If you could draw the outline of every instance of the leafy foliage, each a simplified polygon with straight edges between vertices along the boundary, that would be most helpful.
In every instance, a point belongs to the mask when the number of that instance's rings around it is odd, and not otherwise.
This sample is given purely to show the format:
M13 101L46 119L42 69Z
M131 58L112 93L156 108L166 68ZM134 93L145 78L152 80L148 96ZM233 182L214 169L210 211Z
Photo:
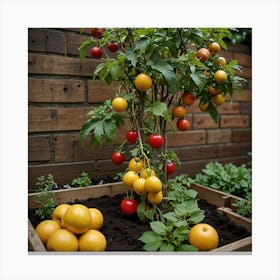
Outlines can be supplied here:
M94 148L97 144L102 145L104 142L110 145L117 135L117 129L123 125L124 121L120 114L116 113L113 109L111 105L111 101L109 100L102 105L102 106L95 108L88 113L91 117L88 121L85 122L80 131L80 139L83 144L87 136L91 134L91 144Z
M82 172L81 176L73 179L72 181L72 185L74 185L76 187L85 187L90 185L91 184L91 180L87 173L86 172Z
M151 231L147 231L142 234L139 239L141 241L145 244L143 248L148 251L197 251L197 248L188 244L187 243L188 236L191 226L200 222L204 219L204 211L199 208L196 197L197 193L196 191L189 189L180 182L181 178L180 177L168 181L168 194L165 200L169 201L169 211L160 215L160 220L150 222ZM150 209L148 212L144 213L147 217L153 218L157 209Z
M35 215L39 216L40 218L41 219L50 218L54 209L55 205L54 196L52 189L52 188L56 183L53 176L54 175L48 174L48 177L42 176L38 177L36 184L35 184L37 188L37 191L40 192L37 196L36 201L39 205L39 208L35 211Z

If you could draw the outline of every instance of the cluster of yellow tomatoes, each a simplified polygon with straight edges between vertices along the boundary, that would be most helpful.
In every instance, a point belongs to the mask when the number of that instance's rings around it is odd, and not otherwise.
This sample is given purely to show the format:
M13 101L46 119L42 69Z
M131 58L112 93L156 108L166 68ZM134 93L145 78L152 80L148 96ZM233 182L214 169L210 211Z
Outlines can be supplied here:
M102 228L104 219L101 211L96 208L89 208L82 204L74 204L72 205L64 203L59 205L53 210L52 219L44 220L39 223L36 228L36 232L48 251L105 251L107 243L105 236L100 230Z
M160 204L163 199L162 187L162 183L160 179L156 175L155 171L146 165L143 159L136 158L132 158L128 165L128 171L124 175L123 182L129 189L133 189L133 191L139 195L147 194L147 200L152 204Z

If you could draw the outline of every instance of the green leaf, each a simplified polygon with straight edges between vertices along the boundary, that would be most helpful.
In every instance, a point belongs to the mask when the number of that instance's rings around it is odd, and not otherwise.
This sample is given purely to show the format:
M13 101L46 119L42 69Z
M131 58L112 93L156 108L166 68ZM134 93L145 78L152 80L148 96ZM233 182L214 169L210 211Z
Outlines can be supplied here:
M82 43L80 47L79 48L79 56L81 61L83 61L86 55L86 54L88 47L90 47L93 43L94 42L92 38L92 37Z
M172 221L170 222L174 222L178 221L178 219L175 214L174 212L168 212L166 213L162 216L166 219Z
M191 245L187 244L182 244L176 248L176 251L198 251L198 248L195 247Z
M123 72L121 67L119 66L121 65L115 64L111 69L111 75L113 80L117 80L121 77L123 76Z
M143 248L143 249L147 251L154 252L158 250L162 244L162 240L160 240L150 243L146 243Z
M176 75L172 66L165 61L159 57L154 55L152 59L154 59L147 62L147 65L151 66L152 69L156 70L163 75L166 80L168 84L169 91L172 93L174 93L178 91L179 87L179 79L177 75Z
M189 220L188 218L189 222L194 223L192 224L196 224L202 221L204 218L205 217L204 212L203 210L201 210L194 212L189 218Z
M140 221L144 221L145 219L145 213L144 215L145 211L145 206L146 204L144 200L143 200L138 204L137 209L137 214L140 220Z
M137 55L133 50L128 50L126 54L126 58L131 62L132 66L133 66L135 67L137 63L138 60Z
M158 101L154 103L153 103L150 105L146 107L144 111L146 112L150 112L155 115L158 116L164 116L164 114L168 111L167 106L165 103Z
M153 231L159 235L165 235L166 233L166 226L163 222L157 221L153 221L155 222L150 222L150 226Z
M150 38L148 37L144 37L140 39L136 42L135 46L135 50L142 49L147 49L145 48L149 45L150 41Z
M150 231L146 231L137 239L143 242L144 243L151 243L157 241L162 240L162 237L155 233L156 232Z
M175 246L173 244L169 243L165 243L160 246L160 251L170 251L168 252L172 251L175 251Z

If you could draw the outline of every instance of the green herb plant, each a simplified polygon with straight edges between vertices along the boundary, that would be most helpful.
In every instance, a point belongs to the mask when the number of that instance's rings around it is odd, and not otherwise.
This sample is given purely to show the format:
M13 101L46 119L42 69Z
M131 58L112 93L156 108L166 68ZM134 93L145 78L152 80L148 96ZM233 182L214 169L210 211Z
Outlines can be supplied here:
M252 196L252 170L244 165L238 166L233 165L235 164L229 163L223 165L217 162L210 162L204 168L201 173L196 174L194 181L199 184L203 185L243 198L243 201L235 202L233 205L238 213L247 217L251 217L251 212L252 204L251 200Z
M72 185L74 185L76 187L85 187L91 185L91 180L89 176L86 172L82 172L81 176L79 177L74 178L72 181Z
M39 205L39 208L35 210L35 215L42 219L49 218L50 218L55 207L54 194L52 190L53 186L57 183L54 180L54 179L53 175L49 174L48 175L46 179L45 176L41 176L37 178L36 186L39 193L37 196L36 201Z

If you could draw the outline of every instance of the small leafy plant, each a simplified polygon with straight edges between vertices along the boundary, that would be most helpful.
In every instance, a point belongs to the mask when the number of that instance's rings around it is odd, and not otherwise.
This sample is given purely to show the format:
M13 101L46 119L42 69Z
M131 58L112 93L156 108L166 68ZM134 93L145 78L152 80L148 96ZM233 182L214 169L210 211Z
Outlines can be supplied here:
M203 170L203 173L198 173L195 177L195 181L196 183L211 187L218 190L238 196L243 198L248 199L251 193L251 189L252 179L251 169L246 167L244 164L238 167L231 163L223 165L217 162L209 162Z
M90 178L88 174L86 172L82 172L81 177L77 177L72 180L72 185L74 185L76 187L84 187L88 186L92 183Z
M186 181L188 177L181 175L174 179L168 181L168 189L169 187L168 195L164 200L169 202L168 207L169 212L164 213L160 212L159 220L150 222L151 231L144 232L139 239L141 241L145 244L143 248L148 251L197 251L197 248L188 244L187 243L190 228L204 219L204 211L199 208L196 197L197 196L197 192L186 187L180 181Z
M232 205L236 210L237 213L246 217L251 218L252 210L252 191L251 187L252 183L252 173L251 168L247 168L244 164L238 167L231 163L223 165L217 162L211 162L206 165L205 169L203 169L203 173L198 173L195 177L195 181L196 183L211 187L215 189L241 197L243 200L234 202Z
M55 207L54 194L52 190L52 188L56 183L54 179L53 175L49 174L48 175L46 179L45 176L39 176L36 183L37 191L41 193L37 195L36 201L40 206L37 210L36 208L35 215L36 215L42 219L49 218L50 218L53 211Z

